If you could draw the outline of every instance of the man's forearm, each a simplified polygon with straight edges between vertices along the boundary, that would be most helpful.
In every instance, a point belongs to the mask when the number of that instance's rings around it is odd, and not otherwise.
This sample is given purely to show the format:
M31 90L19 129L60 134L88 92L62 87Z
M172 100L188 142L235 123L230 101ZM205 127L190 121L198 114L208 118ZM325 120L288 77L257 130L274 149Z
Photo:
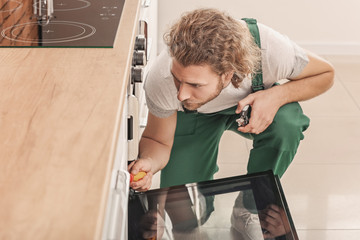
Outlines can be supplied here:
M288 82L273 89L274 91L278 91L281 97L277 98L282 101L279 105L284 105L288 103L294 102L298 102L308 100L317 96L323 93L329 89L333 85L334 71L328 71L315 76L308 77L301 79Z
M143 136L140 141L139 148L139 158L143 159L147 159L152 162L151 163L152 169L150 170L154 173L155 173L159 171L165 167L169 160L172 145L166 145L156 141L150 138L146 137Z
M279 95L278 98L281 102L280 103L281 106L288 103L295 102L304 101L315 97L323 93L329 89L333 85L334 77L334 70L330 63L316 55L309 52L308 54L309 60L309 64L299 76L282 85L269 89Z

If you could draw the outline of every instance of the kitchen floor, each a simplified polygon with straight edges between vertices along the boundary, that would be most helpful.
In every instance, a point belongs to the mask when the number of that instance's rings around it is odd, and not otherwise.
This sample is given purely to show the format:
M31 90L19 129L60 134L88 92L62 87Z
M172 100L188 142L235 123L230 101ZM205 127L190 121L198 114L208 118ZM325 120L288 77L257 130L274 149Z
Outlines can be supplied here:
M336 71L335 84L328 92L314 99L301 103L304 111L311 119L311 125L305 133L305 138L301 143L296 156L289 168L282 178L281 181L294 223L300 240L358 240L360 235L360 103L360 56L323 56L334 65ZM220 170L215 177L220 178L246 174L246 168L249 151L253 142L242 138L231 132L225 132L221 141L218 162ZM159 173L154 177L153 188L159 187Z

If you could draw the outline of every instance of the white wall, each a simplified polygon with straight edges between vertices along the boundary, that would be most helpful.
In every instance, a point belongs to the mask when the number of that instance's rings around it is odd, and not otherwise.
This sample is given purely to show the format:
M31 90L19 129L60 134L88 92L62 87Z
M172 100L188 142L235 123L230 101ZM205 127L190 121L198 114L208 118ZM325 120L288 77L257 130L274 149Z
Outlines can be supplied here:
M162 36L166 29L184 12L200 7L213 7L227 12L236 18L249 17L255 18L260 22L265 24L286 35L303 47L313 51L319 54L329 55L340 54L360 55L360 0L354 0L266 0L182 0L178 1L174 0L159 0L158 19L159 40L158 45L159 52L163 47Z

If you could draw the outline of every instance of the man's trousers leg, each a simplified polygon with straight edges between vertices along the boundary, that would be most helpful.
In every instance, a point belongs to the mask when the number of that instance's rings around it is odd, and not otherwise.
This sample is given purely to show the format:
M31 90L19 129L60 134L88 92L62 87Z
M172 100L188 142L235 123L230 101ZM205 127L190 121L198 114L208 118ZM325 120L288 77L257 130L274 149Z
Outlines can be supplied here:
M218 152L218 146L221 137L226 128L226 121L224 121L223 116L218 114L210 115L191 113L178 112L177 124L174 141L169 162L165 168L161 172L161 187L164 187L208 180L212 179L218 168L216 163Z
M268 170L272 170L275 175L282 176L292 161L297 151L300 142L304 137L303 132L309 127L309 118L303 114L302 110L298 102L294 102L283 106L279 109L271 125L263 132L257 135L251 134L253 141L253 148L251 149L247 168L247 173L254 173ZM240 134L237 130L237 125L233 124L231 130Z

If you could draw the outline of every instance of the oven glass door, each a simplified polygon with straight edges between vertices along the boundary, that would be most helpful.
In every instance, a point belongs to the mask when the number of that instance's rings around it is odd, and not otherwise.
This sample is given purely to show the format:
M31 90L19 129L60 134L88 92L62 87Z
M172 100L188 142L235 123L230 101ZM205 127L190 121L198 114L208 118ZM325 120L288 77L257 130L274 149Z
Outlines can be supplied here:
M270 171L254 174L178 186L167 188L152 190L145 193L132 192L129 197L128 222L128 233L129 239L253 239L272 239L297 240L298 238L282 189L279 180Z

